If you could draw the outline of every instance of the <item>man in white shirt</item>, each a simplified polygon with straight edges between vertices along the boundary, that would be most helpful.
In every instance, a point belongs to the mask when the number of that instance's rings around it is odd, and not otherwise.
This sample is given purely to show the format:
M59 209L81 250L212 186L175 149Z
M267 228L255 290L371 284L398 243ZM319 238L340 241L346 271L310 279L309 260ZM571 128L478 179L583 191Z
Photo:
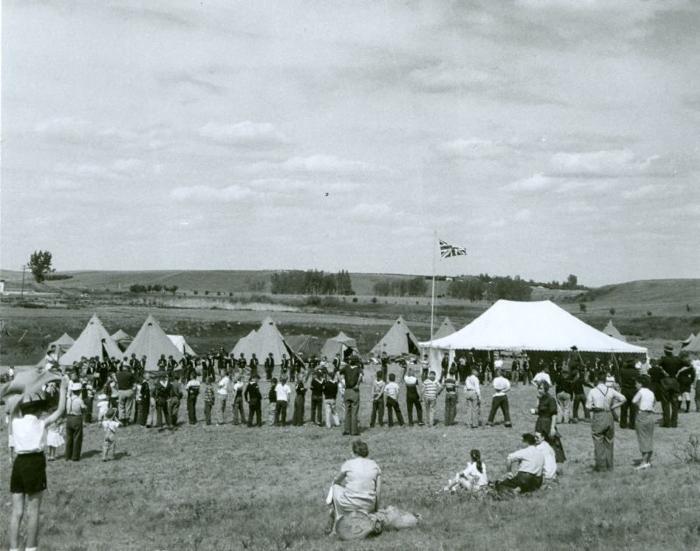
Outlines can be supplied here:
M512 426L509 411L509 405L507 393L510 391L511 387L510 382L504 377L500 371L496 371L496 376L492 383L495 393L493 394L491 408L487 423L488 426L492 426L496 413L500 408L503 413L505 423L505 427L509 428Z
M477 428L481 422L481 415L480 406L481 402L480 383L477 374L477 370L473 368L470 375L466 378L465 385L465 397L467 412L467 422L470 424L471 428Z
M508 455L506 463L506 469L510 472L517 463L518 469L516 474L496 482L496 490L500 491L519 488L522 494L539 489L542 485L545 460L543 453L536 446L536 439L534 435L529 433L522 434L523 447L519 450Z
M291 388L287 383L287 376L282 376L279 383L275 386L276 404L274 422L275 426L286 426L287 409L289 398L291 394Z
M226 407L228 395L229 391L230 379L228 375L224 375L218 383L218 388L217 393L220 404L220 418L219 425L224 424L225 420Z
M606 385L606 375L604 371L599 371L596 379L597 384L588 394L586 406L591 412L591 428L594 445L595 465L595 471L613 470L614 428L614 419L612 411L625 403L626 399L621 393Z
M542 452L544 458L543 477L545 481L551 481L555 479L557 474L557 464L555 451L540 432L535 432L536 443L537 441L536 448Z

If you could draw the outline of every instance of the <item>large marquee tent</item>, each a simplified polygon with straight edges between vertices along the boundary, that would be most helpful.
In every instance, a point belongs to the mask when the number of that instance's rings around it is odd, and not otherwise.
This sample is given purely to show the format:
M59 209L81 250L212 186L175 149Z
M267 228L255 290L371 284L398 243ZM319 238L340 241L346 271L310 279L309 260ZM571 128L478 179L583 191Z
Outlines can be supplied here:
M98 357L105 360L105 356L117 358L121 357L121 351L104 327L96 314L94 314L78 338L68 350L59 359L60 365L71 365L83 357L87 358Z
M238 358L242 352L245 356L246 360L249 360L254 352L262 365L269 353L272 353L276 365L281 365L282 354L286 354L287 358L291 359L295 356L294 352L277 328L275 322L268 316L262 323L258 330L254 330L237 342L232 351L234 357Z
M178 362L182 359L183 354L171 341L152 315L149 315L129 346L125 352L126 357L134 353L139 360L146 355L146 363L143 367L145 371L153 372L159 370L157 363L162 354L167 358L171 355Z
M580 352L589 352L623 354L647 354L647 349L615 339L594 328L572 315L550 301L528 302L519 302L499 299L493 306L463 328L449 336L421 343L422 347L428 349L431 368L440 373L441 357L447 352L451 363L457 350L516 351L533 351L566 352L575 346Z

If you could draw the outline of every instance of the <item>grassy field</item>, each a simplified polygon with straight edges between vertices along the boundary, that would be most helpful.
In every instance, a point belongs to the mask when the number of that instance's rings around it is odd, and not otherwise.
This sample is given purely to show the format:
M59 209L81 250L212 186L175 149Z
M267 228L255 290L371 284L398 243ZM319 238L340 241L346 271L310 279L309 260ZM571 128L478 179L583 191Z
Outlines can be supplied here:
M372 456L383 469L384 503L422 514L424 520L417 528L347 545L325 536L326 511L323 501L329 484L341 463L351 456L349 436L315 426L251 429L233 426L182 425L175 432L129 427L119 432L116 462L100 462L101 433L95 425L87 427L83 461L78 464L59 461L49 464L49 489L44 500L41 539L43 549L62 550L298 549L303 550L362 549L434 549L595 550L600 549L687 550L700 548L700 523L695 509L700 465L685 464L674 455L673 448L700 431L700 413L681 414L679 430L656 429L655 467L645 472L635 472L630 464L638 455L634 431L616 431L616 470L608 475L591 473L592 447L589 424L565 425L561 430L568 460L559 484L528 497L500 500L435 495L449 476L464 466L468 450L479 447L492 479L503 475L505 454L518 447L521 432L533 430L534 420L527 412L536 399L534 388L516 387L511 398L514 428L467 429L460 414L458 427L367 428L369 411L367 382L362 391L361 425ZM5 488L0 513L0 526L7 526L11 500ZM3 464L8 458L3 447ZM8 544L3 534L0 545Z

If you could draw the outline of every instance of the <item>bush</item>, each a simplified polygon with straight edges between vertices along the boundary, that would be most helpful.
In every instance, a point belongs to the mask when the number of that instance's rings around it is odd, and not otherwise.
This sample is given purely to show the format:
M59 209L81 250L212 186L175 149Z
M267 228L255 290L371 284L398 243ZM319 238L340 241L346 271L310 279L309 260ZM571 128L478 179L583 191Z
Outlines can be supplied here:
M610 315L613 316L614 316L616 312L615 308L612 308L612 306L609 310Z
M358 298L357 297L353 297L352 300L353 303L357 303L358 302Z
M372 297L371 302L373 304L377 304L378 300L377 297Z
M580 312L584 313L587 312L587 306L584 302L580 302L582 303L579 303Z

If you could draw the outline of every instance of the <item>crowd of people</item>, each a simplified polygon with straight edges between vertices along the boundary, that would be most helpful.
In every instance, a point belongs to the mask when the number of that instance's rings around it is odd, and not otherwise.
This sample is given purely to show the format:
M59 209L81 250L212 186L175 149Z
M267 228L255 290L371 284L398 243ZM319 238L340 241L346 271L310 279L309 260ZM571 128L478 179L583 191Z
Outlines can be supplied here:
M25 397L8 418L11 455L14 461L11 485L14 506L12 530L21 522L26 504L31 533L37 496L46 486L44 461L56 459L56 449L65 444L65 460L80 461L84 426L97 422L104 434L102 460L113 458L119 429L129 425L172 430L180 424L181 400L186 400L187 423L247 425L251 427L313 424L331 429L342 425L343 434L358 435L362 381L366 380L371 409L368 427L387 426L405 425L400 395L404 403L408 425L433 427L437 422L437 398L444 393L444 425L456 424L461 394L467 427L473 428L495 425L501 416L504 428L512 427L508 397L514 385L537 386L537 405L529 411L535 418L534 431L522 435L523 448L507 456L507 478L490 483L480 451L472 449L468 466L447 483L446 491L483 489L533 491L555 477L566 457L558 425L579 422L579 408L591 427L596 471L613 469L614 427L636 430L641 456L637 469L651 467L656 403L661 404L661 427L676 428L682 404L688 412L694 385L696 409L700 412L700 362L673 355L672 348L667 346L663 357L649 362L585 362L574 352L566 362L546 364L542 359L533 370L525 355L507 368L496 354L486 367L469 354L459 356L451 365L444 362L440 376L428 366L427 357L416 362L406 358L394 358L399 367L389 372L389 357L375 358L368 369L357 356L302 360L297 357L276 362L270 354L263 363L265 382L261 382L257 358L233 358L222 353L200 358L185 356L181 362L161 356L157 371L145 372L146 358L85 358L69 367L60 367L50 351L44 372L55 375L39 389L40 400ZM369 487L368 471L375 473L375 493L379 496L379 470L360 460L363 474L356 481L350 471L336 481L328 498L336 515L341 507L364 500L343 487L343 480ZM490 386L491 403L485 424L482 418L482 392Z

